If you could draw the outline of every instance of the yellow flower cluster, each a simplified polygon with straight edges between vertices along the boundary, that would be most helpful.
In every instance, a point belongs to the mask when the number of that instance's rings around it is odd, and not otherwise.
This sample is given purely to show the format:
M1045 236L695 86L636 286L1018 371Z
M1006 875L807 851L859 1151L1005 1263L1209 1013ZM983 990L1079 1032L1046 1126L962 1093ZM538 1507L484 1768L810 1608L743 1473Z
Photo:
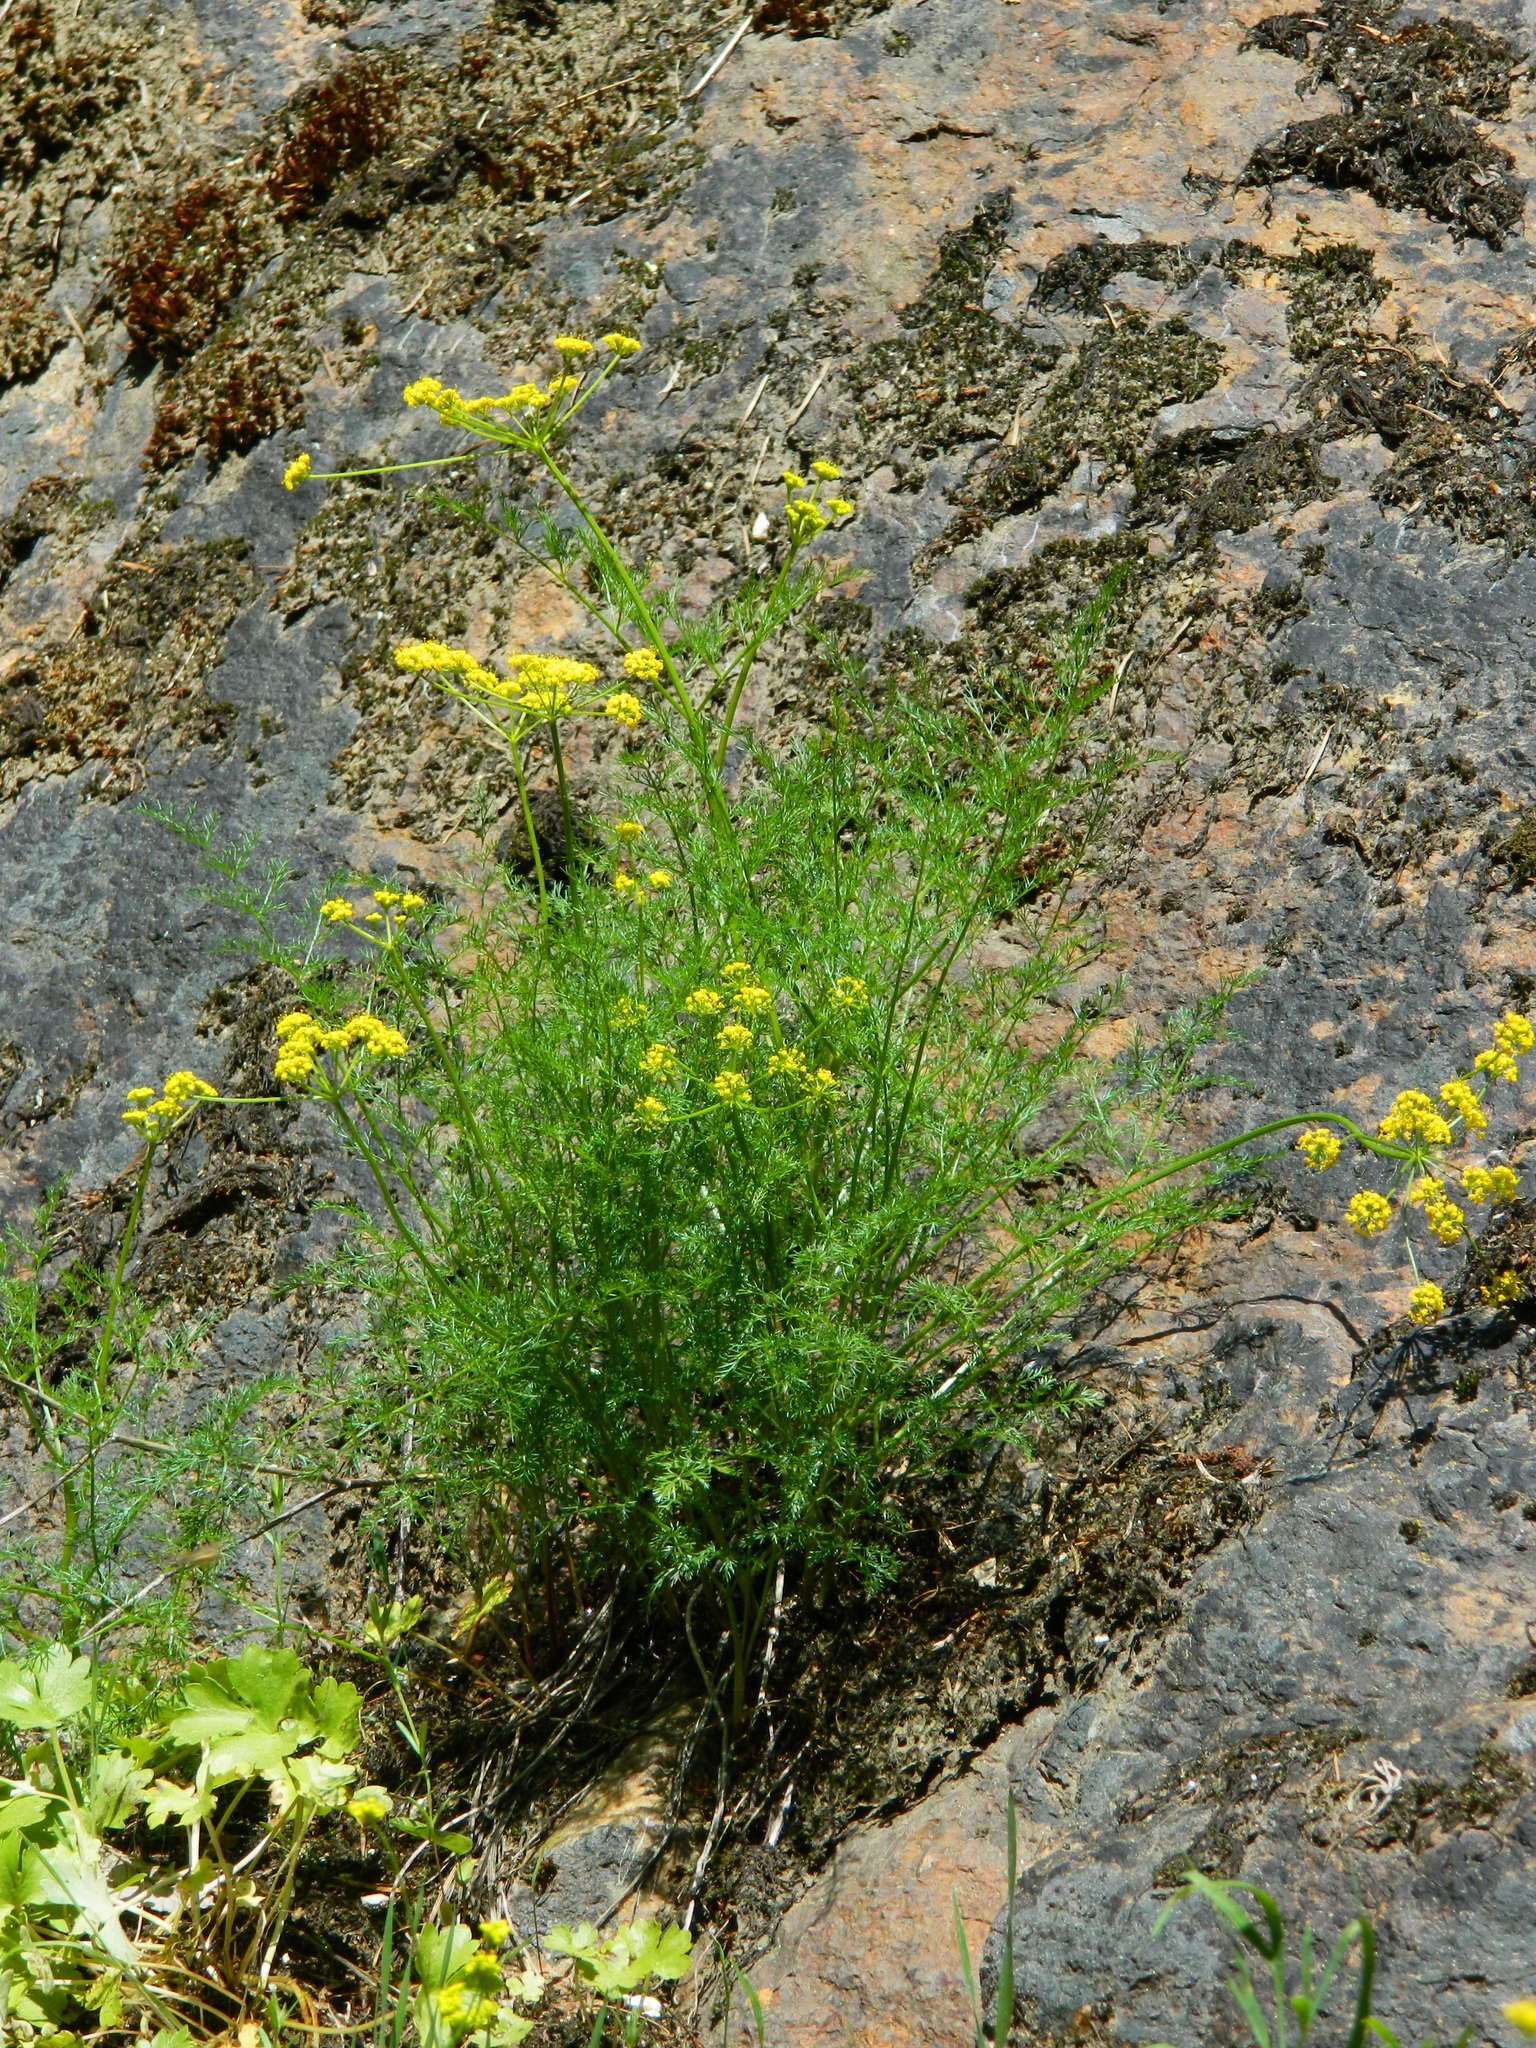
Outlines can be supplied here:
M401 1058L410 1052L409 1042L399 1030L367 1012L358 1013L339 1026L328 1027L302 1009L281 1016L274 1027L279 1049L274 1065L275 1078L281 1086L301 1086L318 1072L323 1054L345 1052L355 1047L364 1055L380 1058Z
M637 908L646 905L651 894L664 892L672 887L674 878L669 870L657 868L646 871L644 881L649 887L642 887L640 879L626 870L621 870L613 877L613 888L617 895Z
M407 673L432 673L458 675L467 685L492 695L501 696L507 693L508 685L466 650L453 648L436 641L406 642L395 649L394 659L396 667Z
M836 981L828 997L830 1007L838 1012L849 1013L867 1009L869 1004L868 988L864 978L845 976Z
M307 453L303 453L287 466L283 474L282 482L285 489L291 491L310 476L312 468L311 456Z
M358 912L349 898L339 897L326 900L319 907L319 917L332 924L384 924L391 927L408 924L426 905L427 899L418 893L381 888L372 891L372 900L377 907L373 911Z
M632 693L626 691L612 694L605 700L603 708L606 715L612 718L620 725L632 730L642 723L644 715L641 703Z
M506 656L508 676L503 678L465 650L434 641L405 642L394 650L395 666L408 673L432 673L457 679L461 686L513 705L533 719L547 720L587 714L598 709L630 729L640 725L645 713L639 699L630 691L614 692L601 701L591 693L600 680L600 671L592 663L565 656L514 651Z
M1491 1080L1514 1082L1519 1078L1518 1057L1530 1052L1536 1044L1536 1029L1528 1018L1518 1012L1508 1011L1499 1021L1492 1033L1493 1043L1491 1047L1478 1053L1474 1061L1475 1070L1487 1074Z
M647 1020L649 1007L642 1001L635 1001L628 997L622 997L615 1008L612 1020L615 1028L624 1029L634 1028Z
M1312 1168L1319 1171L1328 1170L1337 1160L1341 1150L1341 1141L1334 1132L1322 1127L1304 1130L1297 1139L1295 1148Z
M796 471L787 470L781 474L786 490L785 516L792 543L798 548L813 539L835 521L851 515L854 509L851 502L841 497L821 498L821 483L838 480L840 473L830 462L818 460L810 465L814 483Z
M758 980L749 960L728 961L720 971L721 986L701 985L688 992L680 1007L686 1016L716 1026L713 1043L726 1062L707 1084L718 1101L729 1108L754 1107L753 1083L744 1065L758 1044L758 1032L744 1019L772 1017L775 1005L772 991ZM801 1101L820 1102L839 1092L838 1077L827 1067L812 1069L805 1053L795 1046L775 1045L764 1062L768 1079L795 1084ZM638 1071L645 1080L659 1085L676 1080L683 1071L680 1056L670 1044L653 1043L639 1056ZM657 1132L673 1119L668 1105L653 1093L637 1100L632 1117L644 1129ZM856 1007L868 997L863 982L840 983L849 1006ZM638 1021L639 1009L625 997L615 1014L615 1023Z
M1392 1143L1444 1145L1451 1141L1450 1127L1428 1096L1418 1089L1399 1092L1390 1111L1378 1126L1378 1137Z
M1459 1076L1443 1084L1440 1090L1440 1098L1462 1122L1467 1131L1479 1133L1485 1132L1489 1125L1479 1097L1469 1082Z
M645 833L645 827L637 821L629 820L619 820L613 827L615 834L622 842L628 844L638 841Z
M1347 1218L1352 1228L1363 1237L1373 1237L1381 1234L1389 1227L1394 1213L1392 1206L1384 1197L1372 1191L1361 1191L1352 1198L1347 1210Z
M371 1785L362 1788L346 1804L346 1812L364 1827L375 1824L387 1819L392 1810L392 1797L383 1787Z
M497 2019L499 2008L498 1999L504 1988L501 1965L497 1955L488 1951L479 1951L471 1955L451 1979L431 1994L439 2022L456 2038L488 2028Z
M1410 1320L1417 1325L1424 1326L1434 1323L1444 1314L1446 1306L1445 1297L1440 1287L1432 1282L1422 1282L1411 1291L1409 1299L1409 1310Z
M647 646L631 650L624 656L623 667L626 675L634 680L651 683L659 681L665 671L661 657L654 648Z
M127 1092L126 1100L130 1107L123 1112L122 1121L141 1133L150 1144L156 1144L191 1115L200 1101L219 1099L217 1089L188 1070L179 1070L168 1076L159 1095L153 1088L139 1087Z
M1477 1205L1492 1201L1503 1203L1512 1200L1518 1191L1519 1175L1508 1166L1498 1166L1491 1169L1476 1167L1466 1169L1462 1175L1462 1190Z
M1525 1292L1524 1283L1516 1273L1510 1270L1506 1270L1480 1284L1479 1294L1485 1304L1494 1307L1507 1307L1520 1300Z

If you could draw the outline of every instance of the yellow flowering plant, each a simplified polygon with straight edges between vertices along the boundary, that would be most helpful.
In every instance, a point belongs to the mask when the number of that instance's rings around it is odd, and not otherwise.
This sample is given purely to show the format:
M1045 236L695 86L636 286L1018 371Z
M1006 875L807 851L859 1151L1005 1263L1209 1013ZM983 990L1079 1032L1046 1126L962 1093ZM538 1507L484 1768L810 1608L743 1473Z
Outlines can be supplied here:
M563 452L572 425L640 345L559 335L550 378L475 398L425 376L404 397L461 445L368 474L502 458L534 491L494 524L574 602L586 637L572 649L498 654L423 638L396 649L400 668L433 677L506 751L533 857L534 900L499 885L438 929L393 905L327 901L320 918L342 948L371 953L378 987L364 1016L410 1023L409 1098L379 1099L390 1048L324 1008L326 961L303 962L300 1003L278 1049L279 1082L324 1097L378 1182L394 1227L364 1260L382 1365L359 1396L360 1426L409 1434L427 1483L400 1491L449 1540L470 1544L490 1499L517 1534L512 1579L636 1580L680 1619L703 1604L728 1643L724 1714L739 1724L777 1575L787 1566L887 1575L903 1491L978 1429L1013 1435L1072 1392L1017 1361L1132 1253L1209 1204L1200 1172L1292 1130L1308 1167L1326 1172L1356 1142L1407 1176L1395 1201L1362 1191L1353 1218L1369 1232L1410 1214L1433 1243L1450 1243L1463 1213L1434 1163L1519 1056L1515 1023L1436 1102L1406 1094L1374 1137L1340 1115L1279 1118L1242 1137L1181 1155L1162 1140L1190 1078L1189 1046L1099 1071L1082 1055L1091 1009L1043 1033L1039 1021L1093 943L1048 889L1032 910L1018 891L1069 817L1088 842L1116 765L1081 766L1107 597L1054 648L1059 688L1031 715L1000 716L1007 692L875 703L845 662L830 728L788 751L744 730L741 711L764 651L842 574L817 548L855 509L835 463L785 469L778 563L698 617L662 581L637 575L571 478ZM573 835L563 736L578 718L636 735L611 768L612 834ZM552 888L535 831L535 744L545 749L565 812L567 858ZM1008 971L985 967L979 943L1001 925L1014 939ZM1192 1044L1213 1030L1219 1004L1174 1026ZM1438 1297L1416 1270L1412 1314L1427 1318ZM1034 1134L1047 1103L1062 1138Z
M1468 1069L1443 1080L1434 1096L1418 1088L1400 1091L1372 1134L1348 1117L1334 1113L1308 1121L1294 1145L1310 1169L1323 1173L1338 1164L1346 1138L1370 1157L1386 1161L1392 1174L1387 1192L1360 1189L1347 1204L1346 1219L1358 1236L1374 1240L1397 1228L1414 1283L1408 1297L1408 1319L1419 1327L1435 1323L1447 1312L1442 1285L1422 1275L1418 1258L1425 1239L1444 1248L1465 1244L1472 1264L1474 1289L1484 1306L1507 1309L1521 1299L1526 1288L1520 1274L1490 1260L1471 1226L1465 1203L1499 1212L1518 1196L1521 1178L1502 1156L1486 1149L1492 1089L1497 1085L1519 1083L1519 1059L1536 1048L1536 1028L1524 1014L1510 1010L1492 1025L1489 1044L1475 1054Z

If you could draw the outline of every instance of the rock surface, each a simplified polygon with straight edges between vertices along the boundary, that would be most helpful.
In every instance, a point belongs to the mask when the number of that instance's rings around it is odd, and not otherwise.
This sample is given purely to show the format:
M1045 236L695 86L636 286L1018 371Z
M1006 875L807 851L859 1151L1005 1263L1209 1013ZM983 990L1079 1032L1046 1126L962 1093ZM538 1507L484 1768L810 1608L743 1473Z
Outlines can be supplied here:
M1536 460L1526 419L1534 366L1522 186L1535 154L1521 10L1481 0L1457 23L1332 0L1314 15L1123 0L770 0L703 90L691 92L739 24L735 9L471 0L216 0L69 11L16 0L0 20L3 264L0 280L0 1131L0 1199L16 1215L61 1176L83 1191L115 1184L134 1151L117 1118L123 1089L181 1063L237 1071L273 1004L214 951L230 920L198 897L192 856L137 805L216 815L318 884L348 867L429 880L449 874L483 803L489 759L386 659L405 632L571 639L576 623L404 484L285 495L280 470L301 446L340 466L433 452L432 430L397 406L411 375L500 383L556 324L634 324L649 350L579 461L626 538L709 592L766 558L752 531L782 465L825 451L848 471L862 508L852 541L875 631L924 633L953 662L1018 660L1118 562L1134 572L1111 639L1118 719L1147 754L1117 821L1106 912L1135 1021L1252 973L1215 1118L1335 1101L1367 1113L1461 1058L1492 1010L1531 997L1532 636L1536 636ZM1495 2035L1499 1999L1536 1988L1529 1638L1536 1473L1521 1334L1474 1318L1449 1346L1367 1353L1356 1337L1402 1311L1402 1276L1293 1202L1257 1237L1215 1229L1102 1341L1154 1421L1210 1405L1211 1438L1267 1462L1261 1519L1203 1564L1162 1641L1108 1646L1103 1684L1034 1718L909 1812L848 1842L754 1967L776 2047L969 2040L951 1942L954 1891L975 1937L1001 1897L1004 1782L1020 1796L1019 2019L1032 2036L1185 2041L1230 2029L1218 1943L1196 1912L1150 1935L1181 1857L1268 1881L1328 1933L1363 1900L1383 1921L1383 2009L1402 2036ZM314 1251L327 1153L316 1130L285 1116L199 1144L182 1179L218 1199L160 1219L165 1272L239 1301L207 1364L235 1374L299 1343L273 1290ZM785 674L752 709L787 726L813 712Z

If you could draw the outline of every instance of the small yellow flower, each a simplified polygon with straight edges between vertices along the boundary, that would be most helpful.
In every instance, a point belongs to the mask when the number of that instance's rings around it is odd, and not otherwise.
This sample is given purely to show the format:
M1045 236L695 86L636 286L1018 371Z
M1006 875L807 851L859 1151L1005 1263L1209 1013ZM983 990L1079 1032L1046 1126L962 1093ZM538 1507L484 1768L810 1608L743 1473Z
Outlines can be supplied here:
M1479 1071L1486 1072L1494 1080L1513 1082L1519 1079L1519 1066L1507 1048L1497 1045L1477 1054L1473 1066Z
M852 502L840 497L832 497L824 501L824 508L833 520L851 516L855 509Z
M369 924L379 924L385 921L383 912L373 911L364 914L360 921Z
M658 1131L670 1122L670 1113L665 1103L653 1095L648 1095L637 1100L633 1113L635 1120L645 1130Z
M392 1798L384 1788L377 1786L364 1786L346 1805L347 1814L365 1826L387 1819L392 1809Z
M1431 1282L1422 1282L1412 1290L1409 1300L1409 1310L1410 1320L1421 1327L1432 1324L1444 1314L1446 1306L1445 1298L1439 1286Z
M675 1078L680 1068L680 1063L674 1048L664 1043L657 1042L650 1045L640 1057L638 1063L639 1071L648 1079L663 1081Z
M1378 1135L1389 1142L1412 1143L1417 1140L1433 1145L1449 1144L1451 1137L1449 1125L1436 1109L1429 1097L1418 1089L1399 1092L1388 1115L1378 1126Z
M349 1041L375 1057L398 1058L408 1056L410 1049L409 1042L398 1029L368 1012L355 1014L345 1025Z
M617 724L634 730L642 723L644 715L643 708L638 698L628 691L615 693L606 698L603 708L606 715L614 719Z
M1526 1999L1507 2004L1501 2009L1504 2018L1523 2034L1536 2037L1536 2000Z
M1493 1191L1492 1175L1487 1169L1472 1166L1463 1172L1461 1182L1462 1190L1471 1201L1478 1204L1487 1203Z
M552 378L547 388L551 397L557 399L570 395L579 389L582 381L579 375L567 374Z
M1506 1270L1482 1284L1479 1291L1482 1301L1489 1306L1502 1307L1511 1305L1521 1299L1525 1291L1523 1282L1517 1274L1510 1270ZM1530 2030L1536 2033L1536 2026Z
M727 1069L717 1074L711 1085L721 1101L729 1106L749 1106L752 1100L750 1088L744 1074L736 1070Z
M720 1015L726 1007L725 997L717 990L709 987L700 987L692 991L681 1005L686 1013L699 1018L708 1018Z
M804 1053L793 1047L783 1047L771 1054L767 1063L768 1074L776 1077L805 1078L808 1074L808 1064Z
M810 465L812 475L824 481L835 481L841 479L841 471L831 463L823 459L818 459Z
M814 538L830 524L832 514L810 497L791 497L786 504L785 515L792 541L798 546Z
M1468 1082L1458 1077L1443 1084L1440 1090L1440 1098L1463 1122L1467 1132L1481 1133L1487 1130L1487 1119L1477 1093Z
M792 471L788 470L782 473L781 480L792 491L803 491L808 488L807 480L804 476Z
M739 1055L749 1050L754 1040L754 1034L748 1027L736 1022L732 1022L725 1025L716 1035L716 1042L723 1052Z
M303 453L296 458L285 469L282 480L284 488L290 491L310 477L312 466L311 456L307 453Z
M403 402L408 408L425 407L435 410L445 400L450 400L458 396L450 387L443 386L437 378L425 377L413 382L405 388L402 395Z
M623 842L630 843L638 840L645 835L645 826L633 820L620 820L613 827L616 836Z
M1432 1234L1438 1242L1448 1245L1458 1243L1464 1234L1465 1214L1456 1204L1444 1199L1428 1202L1425 1207L1425 1218Z
M374 902L382 910L390 910L399 905L402 900L401 893L386 888L377 889L372 892Z
M525 382L513 387L502 400L496 402L500 407L533 410L542 410L551 403L549 394L534 384Z
M670 888L673 882L673 877L670 871L658 869L648 871L646 878L651 890L660 891Z
M155 1089L148 1087L141 1086L127 1091L125 1099L129 1104L140 1105L153 1101L155 1096Z
M647 646L630 650L624 657L623 666L625 674L632 679L649 683L657 682L664 673L664 664L661 657L654 648Z
M401 896L398 908L401 917L411 917L426 906L427 899L421 894L407 891Z
M648 1005L625 997L620 999L614 1010L612 1020L615 1027L621 1029L634 1028L645 1021L648 1014Z
M862 978L845 976L838 979L829 994L829 1004L833 1009L844 1012L851 1012L866 1009L869 1003L867 984Z
M323 902L320 907L319 915L330 923L338 923L351 920L354 915L354 908L349 899L338 897Z
M750 964L743 960L734 960L725 964L721 970L721 978L730 986L751 980L754 970Z
M818 1067L807 1084L808 1091L814 1098L823 1098L838 1092L840 1085L834 1073L825 1067Z
M766 987L750 982L733 988L732 998L736 1007L743 1015L750 1016L762 1015L773 1008L773 996Z
M552 347L566 360L579 360L591 355L595 346L590 340L576 336L555 336Z
M1319 1127L1303 1131L1297 1138L1295 1149L1302 1155L1308 1165L1318 1171L1328 1170L1337 1160L1341 1150L1341 1142L1337 1135L1326 1128Z
M1508 1011L1494 1028L1493 1037L1495 1045L1514 1056L1528 1054L1536 1045L1536 1028L1526 1016L1514 1011Z
M1351 1227L1363 1237L1377 1236L1386 1230L1392 1221L1393 1211L1390 1203L1379 1194L1371 1191L1362 1191L1354 1196L1347 1208L1347 1219Z
M626 897L639 890L639 885L633 876L626 872L621 871L614 876L613 887L616 893L622 897Z
M1425 1175L1414 1180L1407 1189L1407 1200L1415 1207L1434 1200L1444 1195L1444 1183L1433 1175Z
M481 1921L477 1930L481 1939L493 1948L499 1948L505 1945L511 1934L510 1924L506 1919L495 1918Z
M1512 1168L1505 1166L1497 1166L1490 1171L1492 1200L1503 1203L1513 1200L1518 1192L1519 1184L1519 1176Z
M640 352L643 344L637 339L623 332L612 332L601 337L601 344L614 355L622 358L631 357Z

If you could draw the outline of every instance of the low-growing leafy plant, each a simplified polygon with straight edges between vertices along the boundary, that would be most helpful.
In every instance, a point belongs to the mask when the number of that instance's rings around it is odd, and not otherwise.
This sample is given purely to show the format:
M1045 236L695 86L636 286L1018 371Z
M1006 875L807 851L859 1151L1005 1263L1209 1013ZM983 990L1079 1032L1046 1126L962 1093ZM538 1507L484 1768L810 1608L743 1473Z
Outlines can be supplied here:
M345 1804L356 1777L360 1698L354 1687L326 1676L316 1681L292 1651L255 1648L187 1670L173 1698L144 1709L132 1685L58 1643L26 1660L0 1660L0 1946L0 2008L10 2041L55 2041L86 2012L111 2031L143 2012L170 2026L193 2022L205 2035L239 2015L252 1988L269 1983L291 1906L300 1860L318 1819Z

